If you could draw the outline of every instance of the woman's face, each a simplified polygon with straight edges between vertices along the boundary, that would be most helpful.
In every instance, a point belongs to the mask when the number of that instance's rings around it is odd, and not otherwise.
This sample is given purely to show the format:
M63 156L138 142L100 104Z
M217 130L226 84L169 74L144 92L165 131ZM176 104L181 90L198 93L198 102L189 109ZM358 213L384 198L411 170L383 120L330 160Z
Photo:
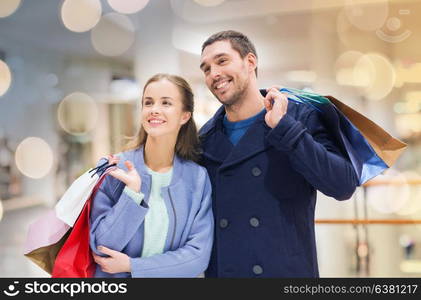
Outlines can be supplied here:
M187 122L190 119L191 113L183 111L183 107L181 95L176 85L165 79L159 81L150 83L145 89L142 101L143 101L142 110L142 125L149 136L158 137L158 136L173 135L177 136L181 126Z

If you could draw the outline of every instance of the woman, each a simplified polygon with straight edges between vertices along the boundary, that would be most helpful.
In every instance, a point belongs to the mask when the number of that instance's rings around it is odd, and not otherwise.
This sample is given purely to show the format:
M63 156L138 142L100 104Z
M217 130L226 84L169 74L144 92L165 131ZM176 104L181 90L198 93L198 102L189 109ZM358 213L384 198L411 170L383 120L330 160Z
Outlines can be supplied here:
M198 157L198 140L196 127L193 118L193 93L188 83L180 77L166 74L157 74L148 80L143 91L141 114L142 120L139 132L130 150L108 158L110 163L117 163L116 169L112 170L101 185L94 199L91 214L90 244L97 264L95 277L197 277L207 268L213 240L213 217L211 207L211 186L206 170L194 162Z

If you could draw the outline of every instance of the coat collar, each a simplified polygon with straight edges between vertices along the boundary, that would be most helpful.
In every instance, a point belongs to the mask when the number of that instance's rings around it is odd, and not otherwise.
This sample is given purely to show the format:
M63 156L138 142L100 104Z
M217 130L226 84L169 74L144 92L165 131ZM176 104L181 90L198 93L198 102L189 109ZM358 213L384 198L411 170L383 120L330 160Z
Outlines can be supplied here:
M148 182L150 182L150 180L151 176L147 170L146 165L144 159L144 147L143 145L138 148L132 151L132 156L131 158L139 173L142 178L149 178ZM170 187L177 184L180 180L182 177L184 164L182 159L177 155L175 153L174 157L172 178L169 187Z
M267 149L270 145L265 141L265 137L270 130L270 127L266 125L263 114L252 124L236 146L233 145L223 131L223 126L222 121L226 111L222 105L215 114L203 127L200 132L202 141L203 155L212 160L221 163L220 169L224 169L247 159L254 155Z
M217 125L217 123L219 119L222 119L225 114L225 107L222 105L221 105L214 115L208 122L204 124L200 130L200 136L204 136L209 133L213 128L214 130ZM265 97L267 93L268 92L264 89L261 89L259 90L262 96Z

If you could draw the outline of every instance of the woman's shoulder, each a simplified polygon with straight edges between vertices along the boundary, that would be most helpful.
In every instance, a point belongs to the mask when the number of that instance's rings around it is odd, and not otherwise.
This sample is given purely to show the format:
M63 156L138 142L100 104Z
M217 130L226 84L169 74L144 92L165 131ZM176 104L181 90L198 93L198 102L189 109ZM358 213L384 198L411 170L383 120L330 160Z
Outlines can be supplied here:
M196 171L196 172L205 173L207 174L206 168L195 162L191 160L183 160L183 162L186 168L189 169Z
M189 160L183 160L184 169L182 178L184 179L182 180L189 182L190 184L194 182L195 188L197 188L197 187L205 184L209 176L207 171L204 167L193 161Z

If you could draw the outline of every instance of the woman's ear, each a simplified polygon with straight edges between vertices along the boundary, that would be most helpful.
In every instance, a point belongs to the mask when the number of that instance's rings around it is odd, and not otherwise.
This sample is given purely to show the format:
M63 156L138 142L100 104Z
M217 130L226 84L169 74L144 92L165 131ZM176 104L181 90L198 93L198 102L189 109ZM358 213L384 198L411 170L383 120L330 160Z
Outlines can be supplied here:
M190 112L183 112L181 120L181 123L179 124L183 125L187 123L190 119L192 115L192 113Z

